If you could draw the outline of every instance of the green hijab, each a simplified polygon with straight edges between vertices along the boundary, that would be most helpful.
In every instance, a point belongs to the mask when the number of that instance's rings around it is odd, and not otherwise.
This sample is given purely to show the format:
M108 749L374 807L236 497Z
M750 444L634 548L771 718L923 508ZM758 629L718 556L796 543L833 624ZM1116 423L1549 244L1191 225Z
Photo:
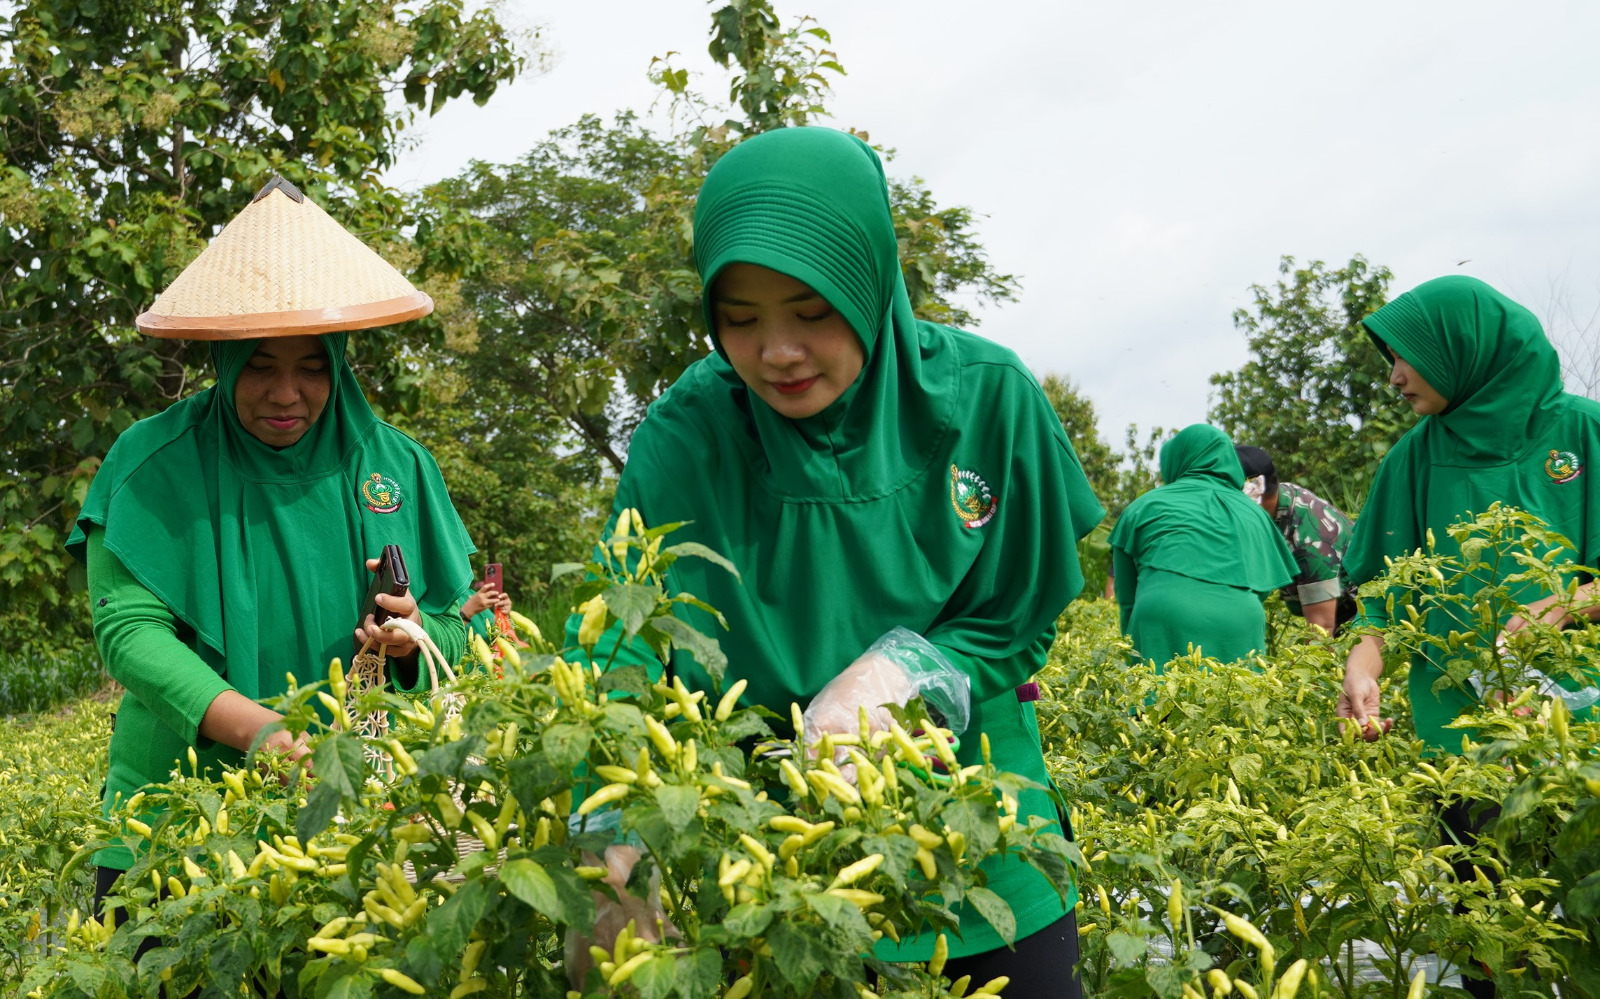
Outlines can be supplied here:
M1111 536L1110 545L1127 553L1141 569L1149 567L1265 594L1291 582L1297 570L1292 555L1266 511L1242 492L1245 475L1231 441L1220 430L1202 423L1186 427L1163 445L1158 461L1163 485L1133 501L1119 520Z
M727 631L698 609L679 611L705 633L717 635L728 660L727 681L748 680L743 700L786 714L789 703L807 704L824 685L896 625L918 632L970 678L973 706L961 758L972 763L988 734L995 765L1049 786L1033 710L1014 691L1044 664L1058 614L1083 586L1075 545L1103 516L1059 421L1033 377L1011 351L973 335L915 319L904 284L882 166L872 149L853 136L822 128L792 128L761 134L738 145L718 162L703 184L695 219L695 255L704 284L707 325L715 331L710 294L719 272L735 261L763 266L806 282L839 311L862 342L866 362L855 382L828 408L805 420L786 419L749 391L719 351L697 362L653 405L631 442L614 509L637 508L649 525L688 522L672 539L700 542L732 559L742 579L692 557L675 562L667 585L703 599L726 615ZM991 868L989 886L1012 903L1020 937L1060 917L1064 902L1036 871L1015 861ZM1002 946L992 927L974 914L950 949L953 956ZM691 686L710 686L701 664L679 651L671 665ZM1021 813L1055 818L1055 805L1042 789L1021 795ZM917 937L885 959L925 961L934 941Z
M1397 352L1449 403L1442 414L1422 417L1381 463L1344 562L1352 580L1364 583L1385 571L1384 558L1424 548L1427 530L1434 527L1438 544L1453 545L1443 531L1458 517L1481 512L1495 498L1551 519L1560 503L1586 488L1553 488L1543 467L1550 447L1545 438L1574 401L1562 388L1559 359L1534 314L1479 279L1451 275L1424 282L1362 321L1380 349L1391 361ZM1587 456L1580 445L1560 439L1555 450ZM1583 560L1597 557L1594 545L1576 554ZM1571 536L1578 525L1551 523Z
M1467 276L1449 276L1425 282L1367 317L1363 323L1385 357L1392 361L1396 351L1450 403L1441 415L1424 418L1413 431L1435 461L1455 465L1498 465L1528 449L1563 391L1559 359L1534 314L1481 281Z
M94 479L67 548L80 561L85 558L85 532L95 525L104 529L104 544L141 583L165 603L199 642L222 655L229 683L243 695L257 699L284 691L286 671L303 678L321 676L332 656L348 660L353 652L352 634L370 575L363 564L389 543L401 546L417 601L424 613L439 614L459 605L473 584L467 555L474 550L427 449L375 417L345 357L346 332L320 336L330 361L331 392L322 414L297 444L276 450L251 435L239 421L233 399L236 380L259 340L213 342L216 384L129 428L115 443Z
M1453 522L1483 512L1495 501L1530 512L1572 541L1578 562L1593 566L1600 558L1600 490L1592 467L1600 458L1600 403L1563 392L1557 356L1533 313L1481 281L1462 275L1426 281L1363 320L1385 355L1399 354L1449 402L1442 414L1423 417L1383 458L1357 523L1344 563L1353 583L1366 583L1385 571L1385 559L1425 548L1430 528L1439 554L1458 555L1460 547L1446 530ZM1425 657L1414 662L1408 679L1418 735L1435 751L1459 747L1461 733L1444 727L1475 699L1460 688L1432 689L1444 666ZM1434 608L1424 625L1434 635L1475 629L1455 608ZM1512 585L1515 598L1526 604L1546 595L1529 582ZM1363 610L1371 623L1383 621L1380 601L1363 600ZM1474 575L1464 583L1467 593L1504 580ZM1520 568L1509 551L1499 561L1504 575Z
M924 473L953 421L959 385L957 350L915 318L902 275L882 165L871 147L856 137L827 128L784 129L741 144L710 172L700 192L695 217L694 257L704 285L701 308L724 374L753 433L740 440L746 460L760 468L764 487L790 499L808 501L858 500L893 493ZM765 266L808 284L842 315L861 340L868 360L856 381L825 411L803 420L790 420L746 393L717 339L711 290L722 269L735 262Z
M655 404L633 439L615 508L637 507L649 524L692 521L678 536L706 543L734 559L743 581L691 559L677 563L673 588L700 596L726 615L731 629L721 637L735 675L750 679L747 700L783 710L793 700L803 704L886 631L902 625L957 653L996 665L976 682L975 698L1020 685L1041 663L1023 664L1083 583L1074 545L1104 515L1044 395L1014 355L988 341L914 318L900 268L884 175L875 152L855 136L824 128L791 128L755 136L722 157L703 185L695 217L695 256L703 281L707 325L714 330L711 292L718 273L734 261L761 265L807 282L846 318L863 343L867 362L854 384L823 412L801 421L783 417L750 392L719 352L698 362ZM963 514L960 501L971 501L978 514ZM704 679L692 661L682 668Z

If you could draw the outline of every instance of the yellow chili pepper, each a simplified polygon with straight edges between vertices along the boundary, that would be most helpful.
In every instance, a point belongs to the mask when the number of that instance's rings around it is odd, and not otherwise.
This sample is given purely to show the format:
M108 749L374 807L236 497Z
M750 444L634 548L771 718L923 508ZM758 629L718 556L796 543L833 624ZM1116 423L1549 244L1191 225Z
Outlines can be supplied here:
M727 690L719 701L713 715L714 720L720 722L725 721L729 718L739 699L747 687L747 680L739 679Z
M848 888L830 888L825 893L848 901L860 908L865 909L883 902L885 897L880 894L858 889Z
M932 956L927 966L928 974L935 976L941 975L948 957L948 941L946 935L941 932L936 939Z
M1301 985L1302 981L1306 974L1308 966L1307 960L1302 958L1294 962L1279 979L1273 994L1273 999L1293 999Z
M462 999L466 996L482 991L488 986L488 979L481 977L473 977L461 982L450 991L448 999Z
M1407 999L1422 999L1425 994L1426 978L1426 970L1419 970L1411 982L1408 989Z
M653 958L649 952L643 952L635 955L619 965L607 980L610 987L616 987L627 981L638 968Z
M579 644L587 648L592 648L600 639L604 632L607 612L602 596L596 594L577 609L582 615L578 636Z
M841 869L829 887L830 889L844 887L852 884L875 871L882 865L885 857L881 854L872 854Z
M394 968L383 968L379 973L381 978L386 982L406 992L416 995L423 995L427 991L424 987L408 976Z
M578 807L577 814L586 815L605 805L618 801L625 797L633 788L628 784L619 782L606 785L586 798Z

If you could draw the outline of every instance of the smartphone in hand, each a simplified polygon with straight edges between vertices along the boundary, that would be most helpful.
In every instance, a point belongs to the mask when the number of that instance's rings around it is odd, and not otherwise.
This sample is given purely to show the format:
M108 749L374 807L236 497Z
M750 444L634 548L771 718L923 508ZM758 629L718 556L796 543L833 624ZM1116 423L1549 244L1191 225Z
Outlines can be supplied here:
M376 624L381 625L394 614L377 604L376 597L382 592L396 597L404 595L409 587L409 579L399 545L385 545L378 559L378 564L366 593L356 627L363 626L368 615L372 615Z
M503 572L501 563L489 563L485 568L485 574L484 581L494 587L497 591L504 592Z

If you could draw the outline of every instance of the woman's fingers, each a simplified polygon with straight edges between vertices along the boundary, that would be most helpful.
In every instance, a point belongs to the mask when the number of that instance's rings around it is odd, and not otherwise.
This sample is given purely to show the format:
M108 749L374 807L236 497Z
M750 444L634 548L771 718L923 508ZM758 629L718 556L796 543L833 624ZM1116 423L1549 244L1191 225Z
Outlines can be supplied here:
M1502 654L1506 651L1508 637L1528 626L1528 620L1520 615L1516 615L1509 619L1499 633L1496 640L1496 647Z
M1392 728L1392 720L1382 718L1380 712L1380 692L1377 682L1371 678L1360 676L1348 676L1338 699L1335 712L1339 718L1353 720L1360 724L1363 738L1367 741L1375 741Z
M307 775L312 772L313 759L307 744L307 735L303 733L292 737L286 730L279 730L268 736L263 744L263 748L276 754L282 755L289 764L299 763ZM283 783L287 783L288 775L284 774L279 778Z
M378 605L393 615L407 618L420 623L420 618L416 601L408 589L404 594L397 596L389 594L380 594L375 598Z
M417 644L408 636L399 630L380 627L376 622L373 615L369 614L361 626L355 631L354 638L358 647L363 646L369 641L384 647L384 654L402 658L410 655L417 650ZM398 616L407 618L420 624L420 617L414 601L409 597L393 597L381 593L377 599L385 608ZM400 613L398 608L392 607L387 601L410 601L410 613Z

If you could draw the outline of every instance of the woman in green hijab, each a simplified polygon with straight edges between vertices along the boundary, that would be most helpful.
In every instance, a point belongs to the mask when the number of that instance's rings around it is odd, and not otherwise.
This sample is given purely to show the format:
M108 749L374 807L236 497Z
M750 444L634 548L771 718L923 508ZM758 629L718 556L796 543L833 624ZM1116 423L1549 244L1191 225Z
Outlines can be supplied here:
M1034 378L1010 351L973 335L915 319L904 283L881 163L871 148L854 136L824 128L791 128L756 136L724 155L701 187L693 245L715 354L693 364L650 410L633 438L613 509L637 508L647 524L687 522L681 533L732 558L743 579L691 559L675 564L671 584L721 610L729 624L720 641L729 661L727 681L747 680L744 700L787 715L790 703L806 705L891 628L909 628L967 675L972 713L960 754L963 764L978 759L981 732L988 734L995 764L1049 787L1027 681L1044 663L1059 613L1083 586L1075 545L1103 516L1063 430ZM1008 997L1069 996L1077 940L1071 917L1076 891L1063 900L1039 873L1018 862L989 867L989 887L1011 903L1017 925L1015 954L979 914L964 908L947 975L1011 976ZM928 933L878 950L885 960L927 960L935 939ZM1019 813L1057 819L1057 809L1044 789L1023 793ZM692 658L679 655L672 666L691 686L710 688L710 680ZM837 706L854 731L856 705Z
M460 657L466 629L456 610L472 588L467 554L474 550L427 450L374 416L345 358L347 333L213 342L216 384L129 428L115 443L94 480L67 549L87 566L94 632L108 673L128 690L117 710L104 795L105 810L166 777L192 747L202 770L240 765L261 730L281 718L258 701L286 692L289 673L301 684L323 679L331 658L346 660L376 628L357 620L375 557L387 543L400 546L411 581L407 595L378 597L389 612L421 623L448 658ZM388 645L391 674L403 688L418 685L414 644ZM96 854L102 897L134 857L119 844ZM280 730L265 741L296 758L305 751Z
M1558 358L1534 314L1481 281L1460 275L1427 281L1364 319L1364 326L1393 365L1390 380L1422 418L1385 456L1375 477L1345 560L1352 582L1365 583L1384 572L1386 558L1425 548L1430 529L1439 554L1459 553L1447 527L1498 502L1533 513L1577 546L1572 555L1584 566L1600 563L1600 488L1589 463L1600 459L1600 403L1563 392ZM1456 686L1434 691L1443 669L1424 656L1413 659L1408 679L1416 732L1433 755L1458 749L1462 733L1444 727L1477 700L1473 691ZM1382 637L1368 634L1351 650L1337 714L1364 721L1378 718ZM1522 585L1516 597L1549 624L1561 626L1569 616L1553 596ZM1384 628L1388 623L1381 601L1363 600L1360 623ZM1430 633L1444 635L1462 626L1438 611L1425 622ZM1600 605L1592 598L1581 613L1600 618ZM1517 617L1505 622L1505 630L1516 630L1526 623ZM1582 592L1600 598L1592 582ZM1515 563L1506 560L1504 574L1516 571ZM1480 585L1501 584L1499 576Z
M1240 660L1265 649L1265 618L1262 602L1267 595L1291 581L1296 571L1292 555L1266 511L1243 493L1244 474L1232 442L1218 429L1198 423L1179 432L1162 447L1158 462L1163 485L1137 498L1118 521L1111 537L1115 588L1123 633L1131 638L1135 660L1151 662L1159 675L1170 660L1194 650L1223 663Z

